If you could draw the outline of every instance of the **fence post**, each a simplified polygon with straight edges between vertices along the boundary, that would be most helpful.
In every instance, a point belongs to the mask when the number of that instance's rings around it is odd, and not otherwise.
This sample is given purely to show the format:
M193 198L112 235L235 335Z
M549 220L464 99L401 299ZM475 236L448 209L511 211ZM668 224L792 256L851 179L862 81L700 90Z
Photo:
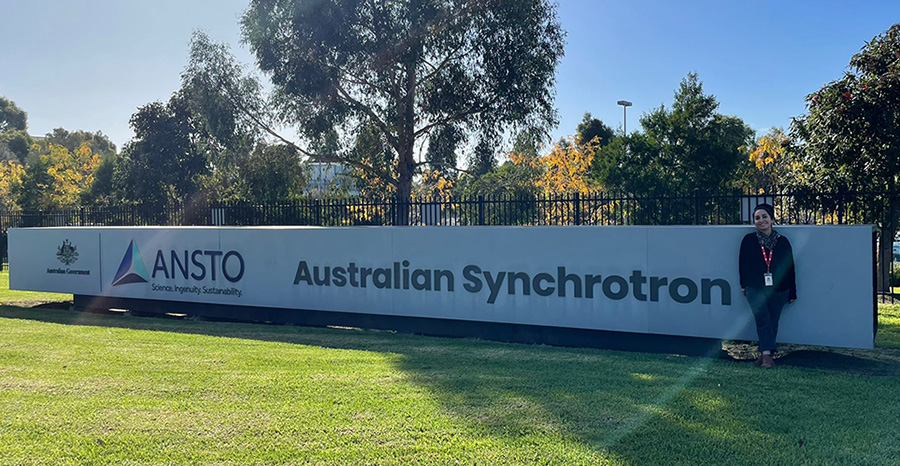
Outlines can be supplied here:
M80 226L85 226L85 210L84 206L81 206L80 211Z
M844 198L845 188L840 186L838 193L838 203L837 210L838 224L843 224L844 212Z
M397 224L395 219L397 215L396 197L392 197L387 200L390 215L389 216L389 226L393 226Z
M890 292L891 304L895 304L895 296L893 292L893 287L894 283L892 283L894 274L894 260L893 247L895 227L897 192L892 186L889 196L889 212L887 221L885 222L888 226L889 237L891 246L890 268L890 272L888 280L888 285ZM877 304L875 311L877 316ZM877 318L875 325L877 326Z
M574 221L575 225L581 225L581 209L580 194L575 191L573 201L574 217Z
M694 221L694 225L700 225L700 209L701 211L700 202L700 197L699 188L694 189L695 210Z
M484 195L478 195L478 202L477 206L478 212L478 225L482 226L485 224L484 205Z
M316 198L315 203L315 222L316 226L321 226L321 200Z

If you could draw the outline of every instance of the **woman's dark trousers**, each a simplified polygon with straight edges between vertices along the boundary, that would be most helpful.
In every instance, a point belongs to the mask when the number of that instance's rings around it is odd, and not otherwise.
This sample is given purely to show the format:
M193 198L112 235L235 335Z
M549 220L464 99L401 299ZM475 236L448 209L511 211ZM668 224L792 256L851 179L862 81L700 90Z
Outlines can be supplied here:
M750 306L755 318L759 342L759 351L775 351L778 327L783 307L788 303L789 291L776 291L773 286L763 288L746 288L746 295Z

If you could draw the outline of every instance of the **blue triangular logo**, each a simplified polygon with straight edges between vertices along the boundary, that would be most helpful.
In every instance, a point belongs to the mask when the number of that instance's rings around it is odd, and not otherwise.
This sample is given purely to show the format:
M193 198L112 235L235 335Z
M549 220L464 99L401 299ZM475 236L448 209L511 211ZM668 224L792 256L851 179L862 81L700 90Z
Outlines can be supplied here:
M133 283L142 283L150 281L137 246L132 239L127 249L111 285L115 286Z

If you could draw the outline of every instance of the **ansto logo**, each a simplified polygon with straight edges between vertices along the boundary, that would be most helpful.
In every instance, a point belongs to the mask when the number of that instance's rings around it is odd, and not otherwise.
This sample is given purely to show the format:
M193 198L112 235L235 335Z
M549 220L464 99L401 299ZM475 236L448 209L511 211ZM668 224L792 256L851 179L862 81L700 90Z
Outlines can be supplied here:
M121 263L114 277L112 284L114 286L123 285L133 283L147 283L149 279L137 246L132 239L129 244Z
M169 250L168 254L162 250L157 250L152 270L148 274L136 243L132 240L126 250L121 263L111 285L116 286L134 283L145 283L157 278L190 280L197 281L217 281L223 278L229 282L234 283L240 281L244 274L245 268L244 258L237 251L203 250L199 249L191 250Z

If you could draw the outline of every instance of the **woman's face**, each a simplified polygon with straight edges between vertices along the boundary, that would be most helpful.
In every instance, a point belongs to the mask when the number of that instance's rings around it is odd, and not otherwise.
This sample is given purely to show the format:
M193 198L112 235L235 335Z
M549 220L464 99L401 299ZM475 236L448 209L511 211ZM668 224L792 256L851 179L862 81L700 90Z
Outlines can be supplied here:
M772 219L769 215L768 212L762 209L754 211L754 222L757 229L764 232L768 232L772 226Z

